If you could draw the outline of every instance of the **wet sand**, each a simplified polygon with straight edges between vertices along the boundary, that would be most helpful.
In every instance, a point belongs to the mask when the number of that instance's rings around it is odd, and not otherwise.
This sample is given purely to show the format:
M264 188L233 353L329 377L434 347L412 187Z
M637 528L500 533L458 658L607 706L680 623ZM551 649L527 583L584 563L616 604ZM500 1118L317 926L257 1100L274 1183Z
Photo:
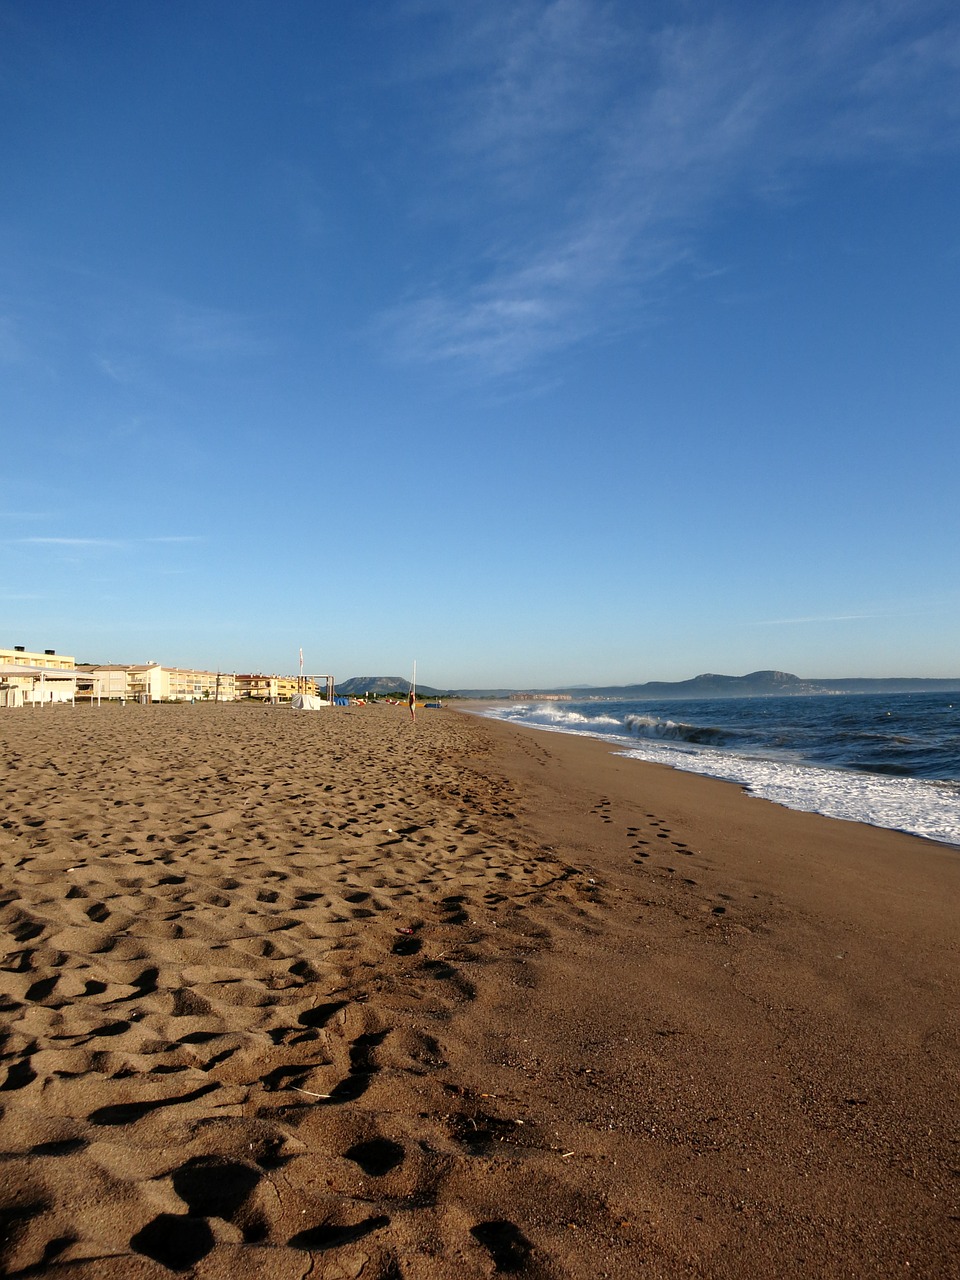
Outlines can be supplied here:
M950 1276L960 1272L959 852L910 837L780 809L726 784L612 756L606 744L483 721L457 712L375 707L298 714L279 707L28 708L0 713L3 777L0 999L0 1266L4 1274L61 1277L360 1277L369 1280L434 1280L439 1277Z

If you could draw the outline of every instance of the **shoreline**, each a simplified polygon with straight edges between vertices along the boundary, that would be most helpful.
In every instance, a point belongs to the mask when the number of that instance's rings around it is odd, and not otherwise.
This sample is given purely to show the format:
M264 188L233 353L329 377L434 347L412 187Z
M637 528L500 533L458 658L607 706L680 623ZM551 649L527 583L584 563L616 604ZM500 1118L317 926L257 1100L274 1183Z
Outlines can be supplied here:
M960 1263L958 956L960 861L948 845L779 807L717 780L618 756L596 739L540 732L445 708L410 721L405 708L347 708L318 712L200 707L13 710L0 718L8 802L0 831L3 1019L0 1210L4 1269L73 1280L303 1276L431 1280L512 1272L539 1280L658 1277L945 1275Z
M731 783L614 755L604 742L491 722L500 751L499 762L524 797L521 813L537 838L588 869L603 907L572 931L558 931L537 988L539 1029L558 1058L576 1048L601 1061L626 1140L616 1144L618 1167L631 1169L631 1182L697 1205L692 1221L672 1222L660 1246L675 1251L663 1275L847 1275L948 1274L960 1264L955 1144L960 1109L953 1086L960 1058L954 1015L960 991L956 921L960 895L960 860L949 846L900 833L791 810L749 795ZM684 1254L691 1231L702 1239L695 1253ZM583 972L603 978L585 988ZM644 1255L644 1266L656 1266L654 1250Z
M701 754L679 753L666 741L657 748L630 738L494 716L489 713L507 704L489 701L475 708L457 708L464 713L538 732L590 738L607 746L608 750L624 757L692 776L708 777L740 788L747 795L788 809L904 834L960 851L960 835L956 834L960 782L954 780L891 775L813 761L793 762L786 766L771 756L741 756L735 752L720 752L724 760L714 768L689 767L688 761L702 761ZM887 806L904 803L903 788L907 788L911 803L917 805L917 788L920 796L919 812L940 815L926 823L930 830L916 829L923 825L914 813L909 819L915 826L896 825ZM811 788L818 776L843 779L847 784L842 801L830 790L824 800L822 785L816 801L811 800ZM849 813L850 795L857 795L866 812ZM787 769L785 782L776 772L771 779L770 770ZM763 769L760 778L752 766L757 761ZM940 794L949 795L952 803L943 802ZM705 756L716 756L716 750L707 750Z

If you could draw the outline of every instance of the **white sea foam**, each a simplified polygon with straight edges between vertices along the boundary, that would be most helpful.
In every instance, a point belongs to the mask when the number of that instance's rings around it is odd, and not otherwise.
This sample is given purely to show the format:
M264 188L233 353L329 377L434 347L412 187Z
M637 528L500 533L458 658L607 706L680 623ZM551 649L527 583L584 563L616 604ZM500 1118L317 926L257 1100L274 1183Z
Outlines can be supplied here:
M756 796L794 809L901 831L960 847L960 789L959 785L800 764L787 759L771 760L708 747L672 745L670 740L682 740L684 726L654 717L630 715L623 722L607 715L590 716L559 704L533 702L488 710L483 714L549 731L594 736L621 747L617 754L732 781Z
M493 718L507 719L537 727L564 732L591 732L615 730L622 730L623 722L618 718L606 715L589 716L561 704L546 702L517 703L505 708L492 708L483 713Z
M745 757L710 749L684 750L646 743L620 752L623 756L651 761L686 771L700 773L738 783L754 795L794 809L911 833L938 841L960 845L960 794L953 784L886 776Z

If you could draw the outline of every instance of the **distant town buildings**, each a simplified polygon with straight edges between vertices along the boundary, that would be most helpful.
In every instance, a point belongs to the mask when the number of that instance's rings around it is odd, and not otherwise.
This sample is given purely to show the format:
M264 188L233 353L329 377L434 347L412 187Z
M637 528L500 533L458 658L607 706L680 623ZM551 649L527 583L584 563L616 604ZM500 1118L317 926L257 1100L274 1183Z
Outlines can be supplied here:
M258 674L237 674L235 678L236 684L236 696L238 700L250 699L269 700L288 700L298 693L303 693L314 696L318 693L316 680L312 677L268 675Z
M51 648L40 653L26 651L25 646L15 646L11 649L0 648L0 706L17 706L47 702L71 701L76 697L78 674L73 656L59 655Z
M297 693L333 697L333 677L288 676L261 674L238 674L172 667L156 662L133 664L76 664L73 656L59 655L53 650L29 652L22 645L0 650L0 707L60 702L107 700L156 703L202 701L230 702L243 700L288 701Z
M96 697L98 687L100 698L154 702L189 701L207 700L232 701L236 700L236 677L231 673L220 673L204 670L167 667L159 663L140 664L82 664L81 669L91 678L90 696Z
M524 701L540 701L551 702L572 701L572 695L564 693L535 693L527 692L525 693L513 693L509 695L511 700Z

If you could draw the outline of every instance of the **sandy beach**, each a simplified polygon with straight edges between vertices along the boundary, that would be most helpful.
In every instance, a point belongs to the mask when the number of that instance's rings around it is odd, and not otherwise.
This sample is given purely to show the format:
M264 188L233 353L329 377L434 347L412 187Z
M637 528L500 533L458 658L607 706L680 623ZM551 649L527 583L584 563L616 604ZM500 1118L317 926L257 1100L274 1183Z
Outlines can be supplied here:
M361 706L300 715L279 706L202 706L17 709L0 713L3 777L0 1002L0 1269L8 1276L151 1280L178 1275L259 1280L431 1280L509 1275L552 1278L954 1276L960 1273L960 851L887 831L786 811L723 783L617 757L603 743L487 721L461 712Z

